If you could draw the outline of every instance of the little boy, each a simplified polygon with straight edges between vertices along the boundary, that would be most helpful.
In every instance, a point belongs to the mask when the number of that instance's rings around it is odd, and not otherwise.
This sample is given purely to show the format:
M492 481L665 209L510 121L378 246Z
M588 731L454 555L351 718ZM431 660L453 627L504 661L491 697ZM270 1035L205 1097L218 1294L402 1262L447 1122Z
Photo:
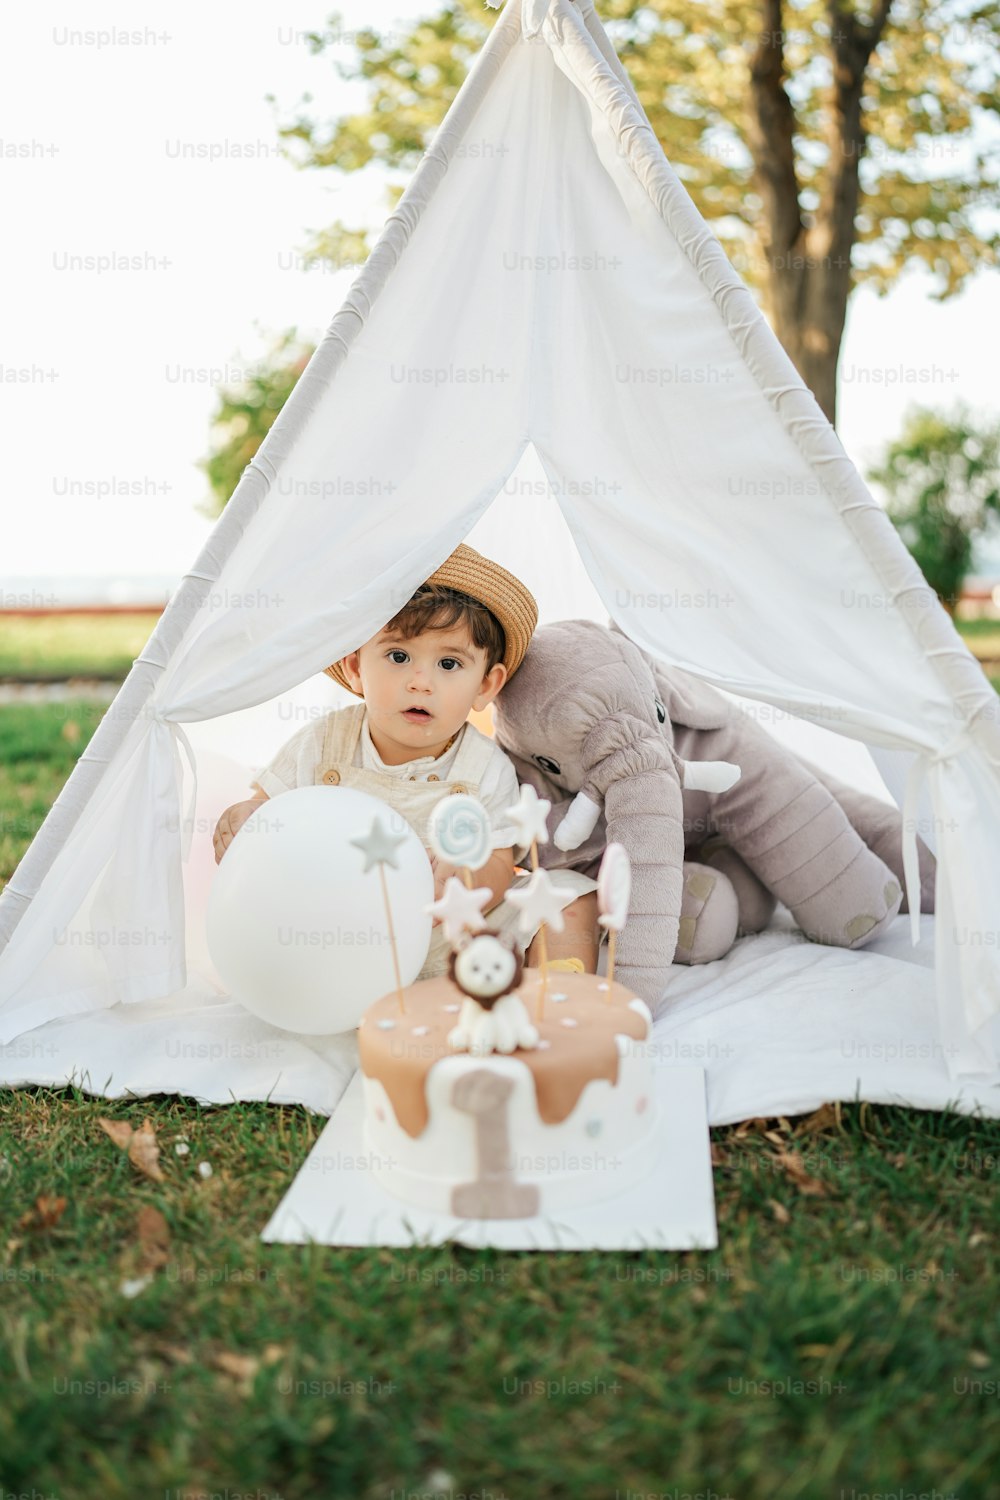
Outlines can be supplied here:
M213 835L217 863L250 814L270 797L303 785L351 786L383 800L412 825L427 848L427 824L434 806L445 795L462 791L477 797L487 809L494 831L494 850L488 862L473 874L473 884L493 891L485 916L489 925L525 940L517 925L520 910L504 898L509 888L526 883L528 875L514 875L515 858L522 861L529 851L517 846L504 811L518 801L518 783L512 762L494 741L466 721L471 710L483 711L521 664L537 620L536 600L515 576L463 543L374 638L324 670L363 701L330 713L293 735L256 779L257 796L225 810ZM596 972L598 936L595 882L577 872L560 871L555 883L566 891L563 933L546 929L547 954L553 966ZM445 973L450 949L435 918L429 950L418 979ZM438 899L449 875L460 873L429 851ZM529 965L539 962L535 935L525 958Z

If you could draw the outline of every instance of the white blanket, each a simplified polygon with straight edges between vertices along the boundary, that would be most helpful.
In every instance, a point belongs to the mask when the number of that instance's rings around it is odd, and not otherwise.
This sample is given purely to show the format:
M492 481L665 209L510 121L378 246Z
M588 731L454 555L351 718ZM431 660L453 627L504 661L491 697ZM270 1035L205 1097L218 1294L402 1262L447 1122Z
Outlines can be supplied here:
M851 952L810 944L796 931L788 913L781 907L770 930L739 942L722 961L697 967L676 966L669 990L671 1003L653 1028L660 1063L697 1062L707 1070L709 1124L722 1125L746 1118L806 1112L829 1100L863 1100L1000 1116L1000 1074L950 1078L937 1032L933 976L933 917L924 917L922 943L911 948L907 918L898 918L891 932L867 949ZM114 1098L176 1092L209 1103L267 1099L276 1103L300 1103L323 1116L332 1113L358 1063L354 1033L325 1039L299 1037L262 1022L198 977L173 997L50 1022L0 1048L0 1085L63 1084L73 1080L88 1093Z

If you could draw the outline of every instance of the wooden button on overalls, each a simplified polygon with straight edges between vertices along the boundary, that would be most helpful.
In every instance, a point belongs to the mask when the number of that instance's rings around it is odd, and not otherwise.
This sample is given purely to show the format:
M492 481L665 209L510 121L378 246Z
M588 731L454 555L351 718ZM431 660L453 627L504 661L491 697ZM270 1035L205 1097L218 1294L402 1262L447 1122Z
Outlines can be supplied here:
M341 778L339 770L332 768L323 773L322 779L325 784L330 785L336 785L340 783Z

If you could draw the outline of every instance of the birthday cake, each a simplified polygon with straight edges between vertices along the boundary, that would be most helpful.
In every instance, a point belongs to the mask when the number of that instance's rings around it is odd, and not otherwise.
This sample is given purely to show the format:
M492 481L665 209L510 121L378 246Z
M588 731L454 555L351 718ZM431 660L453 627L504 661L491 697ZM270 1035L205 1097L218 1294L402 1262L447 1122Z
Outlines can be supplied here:
M647 1005L622 985L591 974L549 973L540 1006L541 972L526 968L516 988L483 1014L490 1020L516 1002L520 1015L506 1036L502 1012L487 1042L507 1048L520 1025L522 1040L509 1050L485 1050L484 1039L469 1031L469 996L453 979L444 976L411 984L399 995L394 990L370 1007L359 1026L359 1053L363 1082L366 1144L375 1177L392 1194L422 1208L466 1218L520 1218L553 1214L624 1192L649 1174L656 1160L657 1124L651 1059L646 1045L652 1026ZM500 942L487 933L466 945L468 955Z
M658 1125L650 1050L651 1014L644 1001L614 979L614 937L625 921L630 889L628 858L619 844L607 848L598 880L598 921L610 931L608 976L524 968L522 948L510 933L488 927L480 912L492 892L449 877L438 900L425 909L439 918L452 949L447 976L419 981L385 994L366 1010L357 1031L363 1088L365 1142L374 1177L393 1195L426 1210L479 1219L547 1217L623 1193L648 1176L657 1161ZM545 840L548 804L524 784L518 804L506 811L531 849L535 873L521 889L509 893L526 936L546 924L562 931L559 893L537 861L537 843ZM468 871L485 865L490 827L483 806L466 794L454 794L436 807L428 832L437 855Z

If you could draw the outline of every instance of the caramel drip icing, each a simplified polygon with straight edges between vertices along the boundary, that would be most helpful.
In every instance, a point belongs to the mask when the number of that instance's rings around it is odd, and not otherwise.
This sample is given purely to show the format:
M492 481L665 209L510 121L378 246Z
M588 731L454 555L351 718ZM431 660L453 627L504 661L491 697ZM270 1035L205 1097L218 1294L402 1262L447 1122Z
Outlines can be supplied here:
M595 1078L617 1083L619 1058L614 1036L622 1034L640 1041L649 1036L647 1017L628 1006L634 994L616 981L608 991L596 988L603 980L592 974L555 973L549 974L542 1022L537 1021L538 972L528 969L518 991L547 1048L517 1049L509 1054L493 1053L497 1057L509 1056L525 1064L532 1072L540 1118L550 1125L563 1121L573 1110L586 1083ZM365 1075L383 1083L400 1125L413 1139L422 1134L428 1123L426 1081L431 1068L442 1057L461 1056L488 1068L490 1058L473 1058L448 1046L447 1035L457 1023L463 996L451 980L444 976L415 983L404 990L405 1014L401 1014L395 990L370 1006L358 1030L360 1067ZM394 1021L392 1028L379 1028L379 1021ZM569 999L557 1003L552 996L562 993ZM577 1021L575 1026L562 1025L564 1018ZM414 1027L428 1028L415 1036Z

